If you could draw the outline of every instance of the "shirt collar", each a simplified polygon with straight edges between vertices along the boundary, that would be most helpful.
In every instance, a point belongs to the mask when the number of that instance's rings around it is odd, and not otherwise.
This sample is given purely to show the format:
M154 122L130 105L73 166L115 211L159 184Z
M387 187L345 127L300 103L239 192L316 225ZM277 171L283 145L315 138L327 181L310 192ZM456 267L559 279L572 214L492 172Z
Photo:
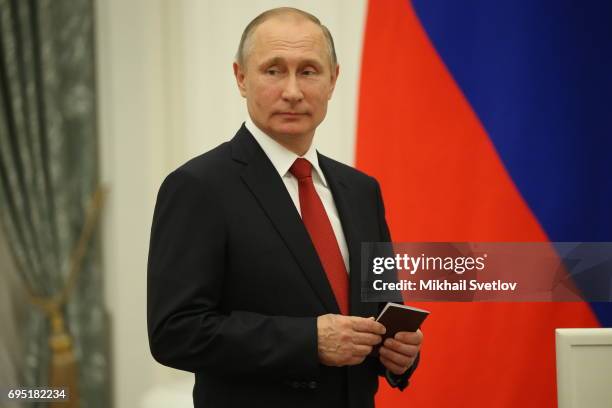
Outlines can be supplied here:
M254 137L281 177L286 177L290 168L297 158L301 157L309 161L313 168L313 179L318 177L322 184L327 188L327 183L324 175L319 165L317 152L313 142L308 150L303 156L299 156L286 148L267 135L253 123L249 116L245 122L245 126Z

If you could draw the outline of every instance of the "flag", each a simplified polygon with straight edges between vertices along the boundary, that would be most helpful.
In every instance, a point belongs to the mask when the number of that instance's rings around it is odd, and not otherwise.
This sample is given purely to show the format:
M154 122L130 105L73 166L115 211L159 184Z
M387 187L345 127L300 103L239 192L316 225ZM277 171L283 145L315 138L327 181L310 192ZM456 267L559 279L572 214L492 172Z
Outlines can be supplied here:
M509 1L371 0L368 6L361 67L356 156L357 167L377 178L381 185L393 241L405 241L612 241L612 40L612 2L579 3L565 0L525 2ZM404 394L390 390L383 384L377 397L379 406L456 407L556 407L555 328L612 326L612 304L564 303L442 303L414 304L432 311L423 328L422 363Z

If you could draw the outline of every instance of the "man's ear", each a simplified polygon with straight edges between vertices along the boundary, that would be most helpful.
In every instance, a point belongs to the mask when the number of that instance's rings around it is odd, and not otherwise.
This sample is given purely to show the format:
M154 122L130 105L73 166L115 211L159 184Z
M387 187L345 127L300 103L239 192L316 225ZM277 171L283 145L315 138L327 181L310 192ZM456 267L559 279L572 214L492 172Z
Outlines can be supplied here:
M333 94L338 76L339 76L339 72L340 66L338 65L336 65L335 70L332 70L331 83L330 89L328 97L328 100L330 100Z
M234 77L235 75L236 80L240 93L242 97L246 97L245 76L245 74L241 66L236 62L234 62L233 65Z

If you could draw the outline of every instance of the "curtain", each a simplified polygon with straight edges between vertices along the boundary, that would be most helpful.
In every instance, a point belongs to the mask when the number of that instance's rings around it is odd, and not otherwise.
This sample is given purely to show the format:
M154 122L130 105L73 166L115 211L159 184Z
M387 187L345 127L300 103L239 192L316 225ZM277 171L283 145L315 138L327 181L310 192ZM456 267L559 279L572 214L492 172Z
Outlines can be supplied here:
M0 225L4 230L21 280L32 296L49 299L65 291L73 275L75 251L87 222L91 200L98 187L98 162L96 122L93 21L93 0L0 0ZM79 396L74 407L110 407L108 376L108 321L103 305L103 291L99 235L94 231L86 245L72 289L67 291L65 301L59 304L59 315L72 342L72 351L77 364ZM52 355L49 343L51 325L47 315L32 303L27 312L23 385L40 387L48 384Z

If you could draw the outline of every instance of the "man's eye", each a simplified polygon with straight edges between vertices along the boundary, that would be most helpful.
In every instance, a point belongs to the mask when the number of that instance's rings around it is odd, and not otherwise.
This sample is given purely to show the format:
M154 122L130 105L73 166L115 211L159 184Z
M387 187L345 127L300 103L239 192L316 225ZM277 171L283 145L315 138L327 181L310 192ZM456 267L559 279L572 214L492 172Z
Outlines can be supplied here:
M315 75L316 73L316 71L311 69L307 69L307 70L302 71L302 75L309 76Z
M266 74L274 76L275 75L279 74L281 72L277 69L275 68L271 68L266 70Z

